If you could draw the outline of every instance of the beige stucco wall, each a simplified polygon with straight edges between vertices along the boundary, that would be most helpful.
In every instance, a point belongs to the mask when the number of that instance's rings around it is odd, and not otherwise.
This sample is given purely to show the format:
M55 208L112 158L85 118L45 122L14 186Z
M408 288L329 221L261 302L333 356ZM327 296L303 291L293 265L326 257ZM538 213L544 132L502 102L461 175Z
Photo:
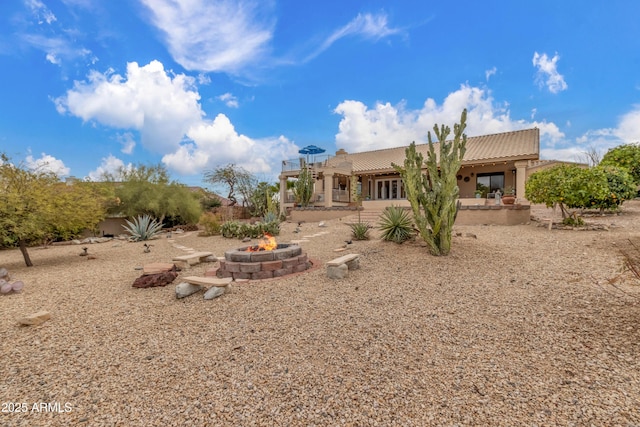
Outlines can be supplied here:
M456 219L455 225L512 225L525 224L530 221L530 205L493 206L465 206L459 209Z
M294 209L291 212L291 220L295 222L301 221L308 222L316 222L340 218L352 215L357 213L357 210L353 209L325 209L320 208L316 209L302 209L304 210Z
M106 234L108 235L111 234L115 236L118 236L122 234L128 234L123 227L126 223L125 218L106 218L106 219L98 223L96 227L96 236L100 237ZM87 230L82 234L86 237L93 237L93 230Z

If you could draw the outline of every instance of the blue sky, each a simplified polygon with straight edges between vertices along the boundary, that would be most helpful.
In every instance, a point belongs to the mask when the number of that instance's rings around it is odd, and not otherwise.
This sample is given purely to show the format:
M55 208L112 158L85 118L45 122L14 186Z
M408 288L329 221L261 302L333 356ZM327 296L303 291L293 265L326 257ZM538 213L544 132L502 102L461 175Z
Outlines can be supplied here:
M535 127L541 129L541 157L574 160L591 147L601 152L616 145L640 141L640 3L634 0L574 1L369 1L363 0L310 2L265 0L256 1L178 0L14 0L0 2L0 151L28 166L46 166L62 176L98 179L101 173L121 166L164 163L175 179L190 185L201 185L203 171L233 162L271 180L278 175L282 159L296 158L298 149L313 143L333 154L340 147L352 152L423 142L435 123L454 125L464 107L469 111L467 134L471 136Z

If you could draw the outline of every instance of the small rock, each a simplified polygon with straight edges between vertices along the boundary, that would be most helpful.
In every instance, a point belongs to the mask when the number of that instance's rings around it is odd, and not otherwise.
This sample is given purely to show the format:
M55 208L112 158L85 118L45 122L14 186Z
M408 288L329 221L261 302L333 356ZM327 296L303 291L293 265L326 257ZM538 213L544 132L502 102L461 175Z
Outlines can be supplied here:
M0 292L3 294L7 294L11 292L12 290L12 286L10 283L3 280L1 281L3 282L0 286Z
M201 290L202 286L184 282L177 285L175 291L177 300L183 298L193 294Z
M210 300L218 297L224 294L226 288L222 287L218 287L214 286L205 292L204 297L205 300Z
M321 221L318 226L321 227L326 227L326 225L324 221Z
M327 276L331 279L342 279L348 276L348 268L346 264L342 264L338 266L328 266L327 269Z
M7 269L5 268L0 268L0 279L3 279L8 280L9 274Z
M472 233L466 233L465 237L467 237L477 239L477 235L476 235Z
M250 242L251 240L251 238L250 237L246 237L242 239L242 242Z
M40 311L33 314L18 319L18 322L22 325L28 326L37 325L41 324L50 319L51 315L48 311Z

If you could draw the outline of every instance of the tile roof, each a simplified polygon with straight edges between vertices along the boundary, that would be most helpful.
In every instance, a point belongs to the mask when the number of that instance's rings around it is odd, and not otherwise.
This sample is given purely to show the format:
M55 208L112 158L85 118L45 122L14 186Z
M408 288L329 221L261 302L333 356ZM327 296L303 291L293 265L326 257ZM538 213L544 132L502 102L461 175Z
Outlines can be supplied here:
M529 129L467 138L466 151L463 160L463 164L476 164L492 160L523 160L539 158L539 128ZM354 173L389 171L393 169L392 163L404 164L406 146L349 154L337 155L328 161L328 166L337 165L345 161L352 162ZM428 144L419 144L415 147L427 159ZM439 155L439 143L435 143L434 148L437 155Z

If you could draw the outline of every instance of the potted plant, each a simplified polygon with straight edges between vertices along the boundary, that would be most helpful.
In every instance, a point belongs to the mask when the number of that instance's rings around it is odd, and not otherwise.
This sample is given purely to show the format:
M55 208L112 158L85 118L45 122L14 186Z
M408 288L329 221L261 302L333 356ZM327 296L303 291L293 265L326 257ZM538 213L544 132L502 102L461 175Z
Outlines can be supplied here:
M509 186L508 186L504 188L504 193L502 197L502 203L506 205L510 205L514 204L515 200L515 191L513 187Z
M475 198L481 198L482 196L482 191L480 190L476 190L475 193Z

